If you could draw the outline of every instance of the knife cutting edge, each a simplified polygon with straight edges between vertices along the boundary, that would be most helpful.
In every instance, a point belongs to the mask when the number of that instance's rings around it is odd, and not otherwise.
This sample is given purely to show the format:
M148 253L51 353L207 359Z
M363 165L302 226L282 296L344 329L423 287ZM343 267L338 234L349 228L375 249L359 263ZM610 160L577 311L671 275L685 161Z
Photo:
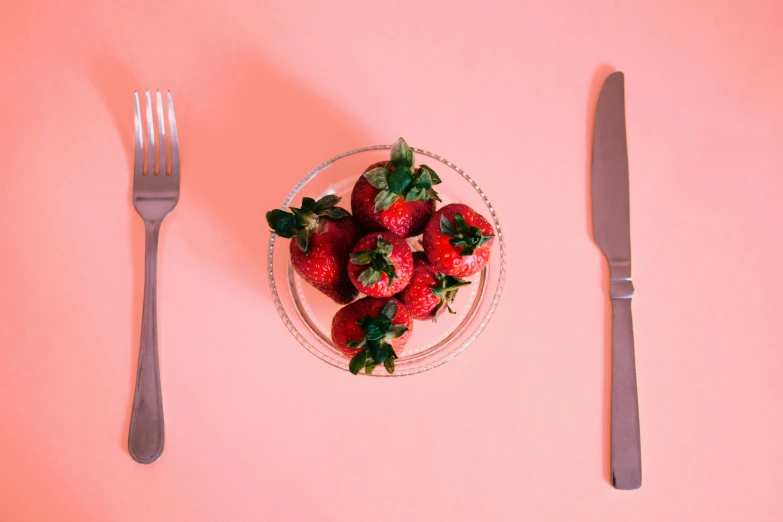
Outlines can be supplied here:
M641 488L641 457L639 416L631 304L634 289L631 278L630 220L629 201L629 178L624 95L624 77L622 72L614 72L605 80L600 93L595 116L592 161L592 206L594 239L607 259L610 267L610 285L609 294L612 304L612 374L611 405L611 472L612 484L617 489L628 490Z

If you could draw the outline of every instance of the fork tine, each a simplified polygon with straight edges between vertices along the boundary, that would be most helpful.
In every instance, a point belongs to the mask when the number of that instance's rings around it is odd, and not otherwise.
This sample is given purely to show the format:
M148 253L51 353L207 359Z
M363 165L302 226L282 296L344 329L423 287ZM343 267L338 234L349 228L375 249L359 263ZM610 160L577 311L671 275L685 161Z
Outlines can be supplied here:
M143 142L141 118L138 92L134 91L134 96L135 107L134 126L135 133L134 134L134 176L139 176L143 175Z
M166 135L162 99L160 91L157 90L156 95L157 101L157 105L159 140L159 169L160 175L167 175L167 166L166 141L165 137Z
M146 114L148 135L147 140L148 147L147 154L147 175L155 175L155 159L154 155L155 151L155 137L153 117L151 98L149 90L146 90Z
M173 101L170 91L167 91L168 97L169 115L169 119L171 139L171 175L178 177L180 174L180 161L178 141L178 136Z

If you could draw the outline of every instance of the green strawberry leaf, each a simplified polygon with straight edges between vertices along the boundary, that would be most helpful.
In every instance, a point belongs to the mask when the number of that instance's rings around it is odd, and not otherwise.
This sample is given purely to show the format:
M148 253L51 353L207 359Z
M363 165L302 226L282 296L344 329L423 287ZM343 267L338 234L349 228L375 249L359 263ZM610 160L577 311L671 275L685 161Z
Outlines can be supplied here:
M405 334L409 329L405 326L401 324L397 324L391 326L386 336L388 339L398 338Z
M430 174L427 170L421 168L417 171L418 175L416 180L416 184L421 187L428 189L432 187L432 178Z
M361 348L365 346L366 342L366 338L364 338L360 341L352 341L350 340L346 342L346 346L350 348Z
M325 196L318 200L313 210L314 213L318 214L323 211L330 208L335 206L342 198L333 194L325 195ZM303 206L304 209L304 203Z
M360 370L364 367L367 359L367 350L362 350L352 358L349 364L349 371L354 375L358 374Z
M350 216L350 213L346 210L340 207L332 207L320 211L319 215L327 217L335 220L344 218Z
M379 341L385 337L391 326L391 320L384 316L379 315L379 316L373 318L369 321L364 330L368 342Z
M380 324L373 318L365 324L364 329L369 348L372 353L373 347L373 343L379 341L384 335L383 331Z
M372 344L370 347L370 354L374 361L379 364L383 363L388 360L391 356L392 351L390 345L384 342L377 343L377 347L373 351L374 346Z
M440 221L440 229L443 234L447 236L457 236L457 230L446 217L445 215L441 214Z
M427 189L422 188L413 186L408 192L405 197L405 201L425 201L429 199L428 193Z
M374 257L375 251L373 250L367 250L356 252L351 254L350 257L352 263L358 265L367 265L372 263Z
M397 302L393 300L389 300L388 302L384 304L380 310L379 315L383 316L389 319L389 320L393 319L396 315L397 311Z
M365 330L366 326L373 320L373 316L367 315L356 321L357 325L364 330Z
M389 190L389 185L388 180L391 170L384 167L378 167L364 173L364 176L370 185L379 190Z
M295 217L297 226L299 228L311 226L312 222L314 221L315 217L311 212L306 212L300 209L292 207L291 211Z
M410 170L407 166L400 166L395 168L391 173L388 180L389 190L399 195L403 194L412 182Z
M368 359L372 360L373 362L378 363L376 356L380 356L381 345L382 343L378 340L373 341L368 341L367 349L368 353Z
M297 243L299 247L305 254L309 254L309 232L307 228L303 228L299 230L296 236Z
M376 252L381 254L385 256L390 256L393 251L393 246L391 242L386 241L383 237L379 235L377 239L377 248Z
M434 295L438 297L446 297L450 292L454 292L461 287L470 285L470 282L451 276L442 274L438 274L436 277L437 287L430 289Z
M386 370L389 374L393 374L394 372L395 367L394 358L389 358L383 363Z
M378 193L374 201L375 205L374 212L378 212L388 210L392 205L399 197L399 195L389 190L383 190Z
M382 276L383 272L373 269L375 268L370 267L365 270L359 275L358 279L362 285L366 287L370 287L378 283Z
M396 167L403 166L412 167L414 162L414 152L401 136L392 146L391 151L391 162Z
M365 365L365 372L367 375L371 375L373 371L378 365L379 364L374 362L369 359L368 359Z
M434 190L430 190L427 192L428 198L434 200L438 202L442 202L442 199L440 198L438 193Z
M281 237L288 238L294 237L296 234L296 219L293 214L279 209L275 209L266 213L266 219L269 226L275 234Z
M431 180L431 185L436 185L442 183L441 179L433 169L426 165L423 164L419 166L420 170L427 172Z
M314 213L316 206L316 201L312 198L308 197L304 197L302 201L301 210L304 212Z
M376 317L376 322L379 328L384 334L388 332L392 325L392 320L385 316L381 315Z
M469 228L466 221L461 213L455 213L454 218L456 230L461 233L465 233L468 232Z

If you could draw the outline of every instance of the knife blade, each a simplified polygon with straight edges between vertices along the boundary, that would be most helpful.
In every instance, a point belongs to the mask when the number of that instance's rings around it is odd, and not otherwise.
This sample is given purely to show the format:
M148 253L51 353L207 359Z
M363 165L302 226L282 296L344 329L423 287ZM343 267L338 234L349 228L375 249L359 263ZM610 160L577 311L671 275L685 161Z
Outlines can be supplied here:
M594 239L608 261L610 272L609 296L612 303L612 379L611 402L611 473L613 486L618 489L638 489L641 485L641 457L638 401L631 306L634 289L631 278L631 258L629 180L624 93L624 74L618 71L608 76L601 89L595 115L592 160L592 206Z

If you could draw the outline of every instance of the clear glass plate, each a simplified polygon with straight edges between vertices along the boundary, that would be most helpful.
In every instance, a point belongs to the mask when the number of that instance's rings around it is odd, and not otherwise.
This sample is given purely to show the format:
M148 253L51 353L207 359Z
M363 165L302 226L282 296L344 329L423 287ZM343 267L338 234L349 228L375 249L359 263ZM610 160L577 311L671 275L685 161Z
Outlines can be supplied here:
M442 314L437 321L414 321L413 334L403 353L395 363L395 373L389 374L381 368L372 373L372 377L391 377L415 374L440 366L466 349L483 331L498 305L504 284L506 265L505 239L495 210L484 192L470 176L445 158L425 150L414 148L417 164L425 163L437 172L443 183L435 187L444 201L439 206L456 202L467 204L493 222L497 237L492 245L490 261L484 270L470 277L471 285L461 289L452 307L456 314ZM270 288L276 309L288 329L299 342L314 355L333 366L348 371L349 360L334 345L330 338L331 321L340 306L302 280L294 271L289 258L289 240L272 234L268 249L268 272ZM379 145L348 151L325 162L306 175L289 193L281 208L300 205L303 196L317 198L333 193L343 198L339 205L350 211L350 196L353 186L366 167L376 162L388 160L390 145ZM418 238L408 240L414 250L422 250Z

